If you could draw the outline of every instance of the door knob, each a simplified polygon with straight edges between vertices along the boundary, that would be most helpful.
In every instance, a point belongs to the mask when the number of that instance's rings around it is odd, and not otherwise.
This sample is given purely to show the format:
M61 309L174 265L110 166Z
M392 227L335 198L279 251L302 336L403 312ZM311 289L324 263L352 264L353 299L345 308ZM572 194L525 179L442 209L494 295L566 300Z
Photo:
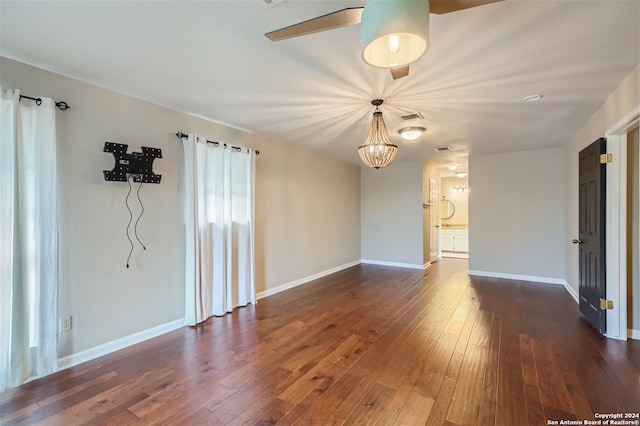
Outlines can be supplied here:
M578 239L573 239L572 242L574 244L582 244L583 242L582 240Z

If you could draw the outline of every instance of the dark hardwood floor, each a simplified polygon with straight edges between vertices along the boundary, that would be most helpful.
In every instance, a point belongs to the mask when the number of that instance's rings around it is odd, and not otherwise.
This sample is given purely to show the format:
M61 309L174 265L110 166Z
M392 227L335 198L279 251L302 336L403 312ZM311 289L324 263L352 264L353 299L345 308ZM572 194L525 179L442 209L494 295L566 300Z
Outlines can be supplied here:
M101 424L124 425L258 424L501 425L547 425L549 420L596 420L595 413L640 413L640 341L624 342L604 339L579 316L577 305L562 286L470 277L466 275L467 260L446 259L423 271L367 265L357 266L264 299L255 306L240 309L224 317L211 319L201 327L181 329L0 394L0 424Z

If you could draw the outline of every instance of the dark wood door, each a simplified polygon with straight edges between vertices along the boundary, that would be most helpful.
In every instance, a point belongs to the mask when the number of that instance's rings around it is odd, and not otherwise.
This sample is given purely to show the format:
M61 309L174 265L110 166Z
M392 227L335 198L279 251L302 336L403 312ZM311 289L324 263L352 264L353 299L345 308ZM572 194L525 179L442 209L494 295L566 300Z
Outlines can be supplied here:
M600 163L600 155L606 152L606 142L605 138L600 138L579 153L579 239L573 242L579 244L579 310L592 325L602 333L606 333L606 311L600 307L600 301L606 298L605 249L605 215L606 165Z

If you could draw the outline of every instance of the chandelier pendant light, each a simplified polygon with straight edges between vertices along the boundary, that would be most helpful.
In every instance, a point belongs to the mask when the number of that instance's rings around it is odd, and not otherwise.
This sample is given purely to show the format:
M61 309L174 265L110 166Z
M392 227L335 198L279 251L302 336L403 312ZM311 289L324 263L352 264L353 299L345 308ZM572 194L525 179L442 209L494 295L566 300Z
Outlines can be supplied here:
M379 68L397 68L406 66L423 56L429 46L429 26L430 8L428 0L370 0L362 12L361 29L361 36L362 58L369 65Z
M384 102L380 99L375 99L371 102L376 108L373 114L373 119L365 143L358 148L358 152L361 159L366 166L377 169L385 167L392 163L396 156L398 149L397 145L391 143L379 106Z

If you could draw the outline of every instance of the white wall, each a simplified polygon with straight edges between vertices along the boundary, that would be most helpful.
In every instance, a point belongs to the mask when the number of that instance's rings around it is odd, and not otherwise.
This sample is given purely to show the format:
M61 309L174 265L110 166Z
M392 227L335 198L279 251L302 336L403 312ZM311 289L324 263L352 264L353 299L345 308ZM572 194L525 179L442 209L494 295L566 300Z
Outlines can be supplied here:
M360 169L315 153L170 110L4 58L0 58L0 83L4 89L13 88L32 96L44 96L67 101L72 109L57 113L60 223L59 280L59 314L73 316L73 329L60 336L60 357L74 354L184 317L184 254L181 223L179 214L178 179L182 150L176 131L195 132L212 139L259 149L256 177L256 288L259 293L360 259ZM136 246L129 270L125 268L129 247L125 232L129 216L124 203L128 187L126 183L104 182L102 170L114 168L113 156L102 151L105 140L129 144L129 151L145 146L162 148L163 158L154 161L154 171L163 176L161 185L145 184L140 191L146 210L139 224L139 235L148 248L143 252Z
M423 215L423 188L422 184L423 174L423 163L411 162L409 163L394 163L386 168L377 170L365 167L361 167L361 244L362 260L403 264L415 267L423 267L423 231L422 227Z
M564 148L550 149L470 157L469 170L469 244L469 273L483 273L499 275L515 275L523 278L536 277L541 281L561 282L565 275L564 264L565 219Z
M566 281L578 295L579 274L578 249L576 245L570 243L570 239L578 237L578 155L581 150L597 139L605 136L605 132L640 104L640 63L632 71L611 94L604 103L568 144L566 148L565 170L566 192L565 206L566 216L565 220L567 233L567 237L564 242L564 246L566 261Z
M256 260L258 269L264 273L257 291L268 290L360 259L360 170L358 166L346 164L311 151L294 148L283 144L265 143L257 162L257 189L261 195L257 202L256 223L261 236L261 251Z

